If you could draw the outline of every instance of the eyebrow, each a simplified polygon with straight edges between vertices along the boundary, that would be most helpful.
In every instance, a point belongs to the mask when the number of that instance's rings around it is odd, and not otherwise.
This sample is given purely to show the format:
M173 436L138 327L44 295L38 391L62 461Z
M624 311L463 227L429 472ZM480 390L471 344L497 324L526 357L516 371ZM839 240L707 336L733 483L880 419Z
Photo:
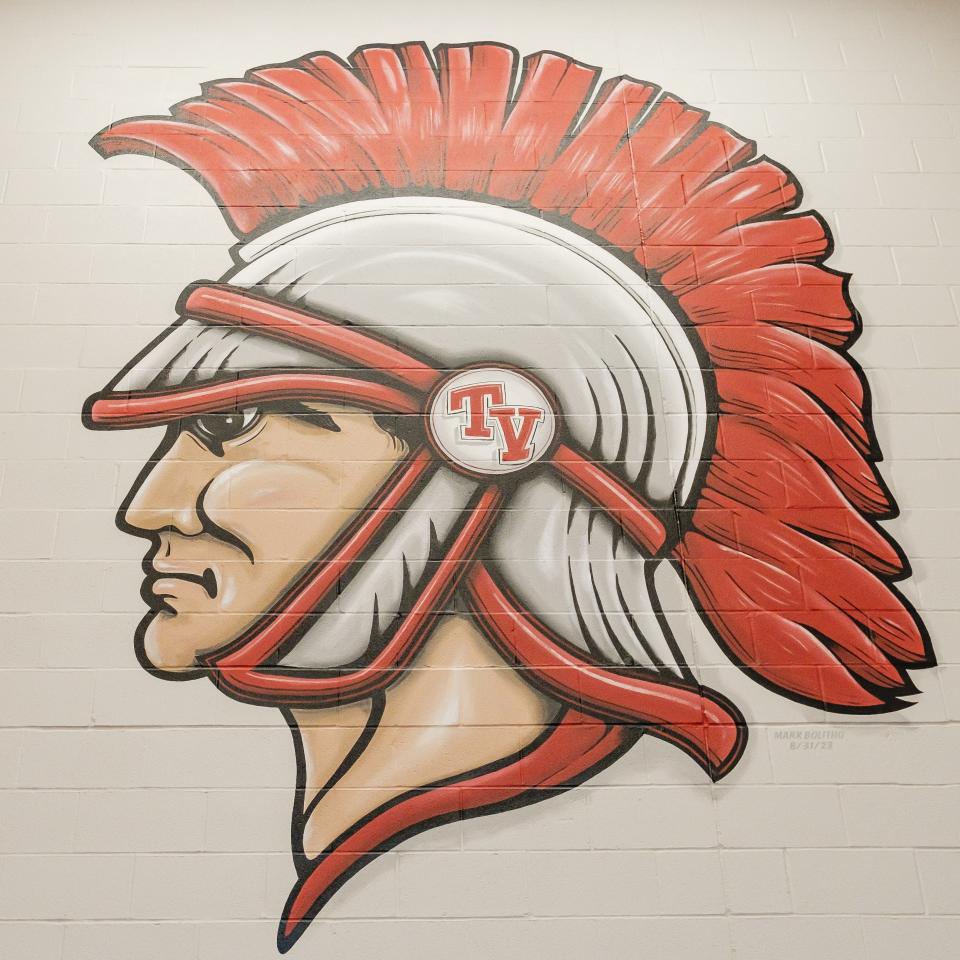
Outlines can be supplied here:
M308 422L323 429L339 433L342 429L334 420L330 413L313 409L308 404L293 400L282 406L274 406L272 410L270 404L264 404L263 408L265 412L275 412L285 415L289 415Z

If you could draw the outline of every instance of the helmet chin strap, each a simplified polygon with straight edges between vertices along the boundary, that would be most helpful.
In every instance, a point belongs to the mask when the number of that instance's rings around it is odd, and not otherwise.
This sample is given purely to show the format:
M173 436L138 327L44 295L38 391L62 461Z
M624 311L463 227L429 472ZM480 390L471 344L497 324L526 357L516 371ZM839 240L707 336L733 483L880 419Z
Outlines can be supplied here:
M302 672L278 667L271 671L259 669L292 640L313 612L321 608L391 519L396 515L430 468L432 457L423 449L410 458L383 487L376 502L364 510L356 522L282 602L233 646L204 658L218 686L241 699L292 706L321 708L363 699L390 684L409 666L429 634L431 627L467 571L496 516L503 498L498 485L488 485L474 500L447 551L388 641L367 664L351 671Z
M88 402L86 414L91 427L130 427L171 422L181 417L266 400L291 399L334 400L376 411L423 416L428 442L402 462L356 519L298 579L277 604L232 644L202 659L217 684L235 698L257 703L318 708L364 699L395 682L415 658L446 601L463 585L472 611L492 643L511 662L520 663L529 679L562 703L613 724L638 724L647 732L676 744L716 778L731 768L743 750L746 732L735 708L713 691L635 669L612 670L585 657L523 609L476 558L504 500L503 481L512 482L525 470L550 469L611 518L648 558L666 557L673 544L662 516L611 472L557 434L563 418L548 390L527 372L496 365L473 367L446 375L378 338L333 318L283 304L225 284L193 285L182 304L183 313L211 323L248 326L368 373L371 378L304 372L274 372L168 391L97 395ZM283 651L294 644L312 615L325 606L345 578L365 556L439 462L483 481L446 551L414 602L380 650L365 664L354 669L300 671L276 664ZM486 404L515 445L491 461L477 459L490 433L465 405L467 426L439 438L435 428L437 411L451 410L466 397ZM551 417L546 445L530 446L533 425ZM507 386L523 395L522 402L506 403Z
M715 779L724 775L738 760L745 745L746 729L735 721L736 709L721 695L697 685L643 675L645 671L624 669L613 671L589 659L543 625L499 584L483 563L475 563L466 584L471 610L493 644L509 662L517 663L544 691L571 707L612 723L643 724L645 731L675 744L692 758Z

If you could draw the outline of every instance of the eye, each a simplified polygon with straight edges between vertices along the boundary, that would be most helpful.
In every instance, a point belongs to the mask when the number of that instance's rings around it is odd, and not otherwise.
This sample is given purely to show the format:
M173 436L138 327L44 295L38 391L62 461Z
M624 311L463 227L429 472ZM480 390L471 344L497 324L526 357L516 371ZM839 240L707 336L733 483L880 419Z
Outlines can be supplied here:
M200 439L215 449L220 447L225 443L238 438L252 429L261 418L261 410L255 406L236 411L201 415L194 418L191 427Z

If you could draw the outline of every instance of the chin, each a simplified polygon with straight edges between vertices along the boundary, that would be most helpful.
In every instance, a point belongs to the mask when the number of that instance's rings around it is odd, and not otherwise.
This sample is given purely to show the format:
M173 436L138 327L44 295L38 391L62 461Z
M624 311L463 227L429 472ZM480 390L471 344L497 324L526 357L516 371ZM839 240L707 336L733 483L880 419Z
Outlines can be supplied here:
M179 680L191 679L204 675L204 669L197 664L197 654L204 645L198 644L195 632L190 630L182 614L164 610L150 612L139 625L136 637L136 650L138 659L143 667L151 673L164 679Z

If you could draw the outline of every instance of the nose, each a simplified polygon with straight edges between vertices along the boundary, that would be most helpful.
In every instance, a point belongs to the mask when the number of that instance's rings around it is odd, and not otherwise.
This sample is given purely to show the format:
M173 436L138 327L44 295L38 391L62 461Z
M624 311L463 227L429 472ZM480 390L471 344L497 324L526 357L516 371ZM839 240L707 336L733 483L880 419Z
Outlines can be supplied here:
M122 523L136 532L152 533L171 528L186 536L194 536L203 532L204 527L201 515L203 493L218 472L217 459L189 434L181 433L152 467L141 475L131 492L121 516Z

